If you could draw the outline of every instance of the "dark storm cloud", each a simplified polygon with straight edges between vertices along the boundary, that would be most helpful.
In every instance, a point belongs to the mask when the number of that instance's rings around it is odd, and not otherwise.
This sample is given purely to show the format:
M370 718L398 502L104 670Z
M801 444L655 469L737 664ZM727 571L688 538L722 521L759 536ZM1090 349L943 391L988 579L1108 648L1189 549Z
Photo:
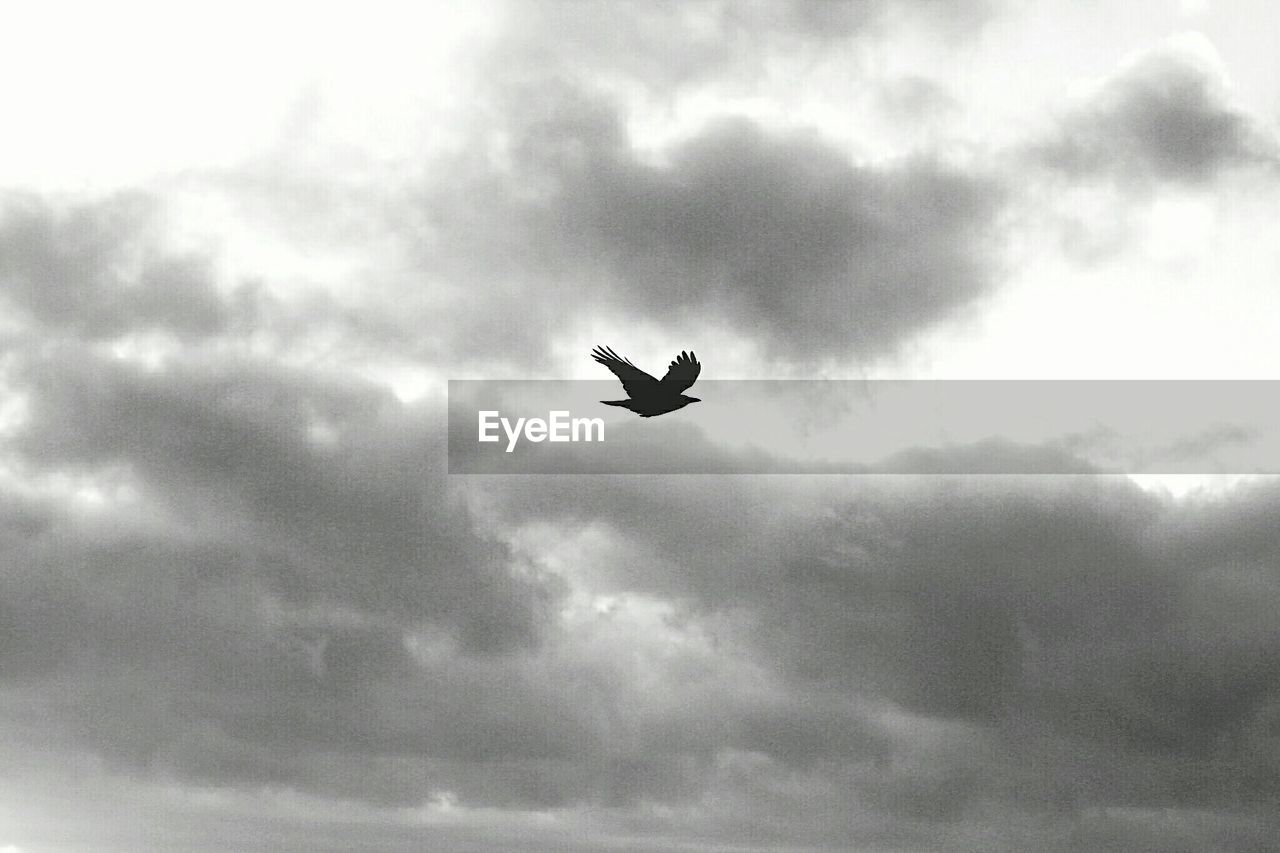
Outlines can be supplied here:
M544 600L538 584L510 578L503 549L473 534L468 518L445 496L433 414L404 407L388 393L354 380L328 379L261 364L195 363L153 373L66 347L51 359L29 361L19 383L31 393L31 418L15 444L33 466L92 473L122 467L135 473L161 507L188 517L201 527L220 525L254 539L275 593L295 602L334 601L397 616L447 622L477 648L502 648L534 638Z
M656 318L664 311L693 316L704 313L722 317L737 329L762 336L770 348L793 354L880 354L911 333L955 311L984 290L989 272L984 243L997 198L993 186L926 162L881 169L859 168L816 138L773 136L743 120L714 126L673 153L669 169L649 169L633 164L610 164L570 186L566 222L573 231L594 236L599 253L609 259L624 288L620 296Z
M9 445L7 461L29 478L67 478L125 489L132 497L99 510L8 494L0 532L0 687L12 723L36 742L80 744L119 767L228 785L285 784L374 802L417 803L464 774L447 763L544 761L598 749L599 733L559 692L560 672L536 679L520 653L542 644L562 586L484 534L445 487L436 419L368 385L260 364L183 362L147 371L70 346L23 355L12 379L30 400L29 418ZM477 770L475 786L502 801L520 798ZM422 635L437 649L425 663L412 653L412 639ZM413 765L403 778L385 778L387 760ZM584 777L566 796L586 797L590 782Z
M184 338L207 336L225 329L233 314L214 289L208 263L200 256L165 253L158 241L161 220L157 200L142 193L122 193L100 201L67 206L55 205L39 197L14 194L0 197L0 297L19 315L28 317L44 329L92 338L109 338L126 332L162 329Z
M908 336L952 315L986 291L995 273L993 228L1002 193L989 180L922 160L882 166L860 166L815 134L771 132L745 119L718 121L674 148L660 165L644 161L630 148L613 109L601 99L561 90L558 97L536 97L538 106L516 117L511 176L497 180L491 175L432 199L431 208L448 277L467 280L479 275L502 284L484 293L471 288L457 309L478 318L462 328L466 341L498 339L536 349L568 318L587 311L648 320L674 328L720 321L779 355L796 359L884 355Z
M76 477L133 494L120 505L95 511L11 494L4 503L0 612L0 695L21 698L9 720L34 741L84 746L121 770L229 786L282 785L363 802L412 805L445 788L469 805L547 808L586 802L626 809L641 801L677 803L705 791L722 749L746 749L801 768L835 756L873 756L882 753L884 736L853 707L765 690L743 695L704 652L689 659L687 677L667 678L668 655L653 661L664 683L637 690L627 655L619 655L602 615L600 647L581 649L548 623L563 586L491 538L475 532L480 521L446 494L437 421L366 384L253 363L187 361L148 371L70 346L23 354L14 387L29 395L28 419L9 445L9 460L29 477Z
M1045 164L1072 177L1112 176L1124 182L1168 181L1198 185L1233 167L1275 160L1256 122L1229 102L1222 83L1204 63L1184 50L1168 47L1150 52L1106 84L1091 102L1067 117L1057 136L1037 147L1037 155Z
M1012 823L1029 814L1118 806L1200 810L1252 839L1249 816L1280 793L1274 722L1280 712L1280 577L1280 539L1268 521L1280 505L1275 483L1244 488L1219 501L1175 503L1147 494L1123 480L1069 477L962 480L916 479L833 484L824 495L776 480L752 480L752 487L664 480L580 482L534 510L574 527L606 523L617 538L613 555L629 549L646 571L626 570L625 583L686 602L697 612L739 613L736 637L805 696L816 690L891 702L941 731L967 731L946 760L927 740L916 753L903 741L887 748L896 781L880 773L849 781L827 766L812 781L819 790L842 785L905 825L922 820L917 846L944 849L981 849L969 820L979 802L996 805ZM850 826L845 841L869 839L867 828ZM1150 830L1151 838L1167 837L1168 827Z

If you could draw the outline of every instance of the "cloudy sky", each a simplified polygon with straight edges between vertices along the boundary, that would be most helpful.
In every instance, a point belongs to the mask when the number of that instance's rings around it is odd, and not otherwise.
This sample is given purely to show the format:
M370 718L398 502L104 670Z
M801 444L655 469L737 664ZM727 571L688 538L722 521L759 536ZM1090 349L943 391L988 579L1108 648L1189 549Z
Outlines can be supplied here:
M0 33L0 853L296 851L1263 851L1280 834L1280 481L1117 477L458 476L445 473L447 379L603 378L586 353L601 342L650 367L695 347L707 378L1276 378L1280 373L1280 60L1274 4L1260 0L1044 1L472 0L437 4L26 4Z

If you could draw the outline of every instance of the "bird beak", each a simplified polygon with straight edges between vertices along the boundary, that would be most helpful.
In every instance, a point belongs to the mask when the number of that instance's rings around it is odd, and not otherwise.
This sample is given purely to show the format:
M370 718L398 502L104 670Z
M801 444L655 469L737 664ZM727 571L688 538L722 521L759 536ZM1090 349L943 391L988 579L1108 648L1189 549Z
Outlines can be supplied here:
M690 398L691 402L701 402L701 398Z

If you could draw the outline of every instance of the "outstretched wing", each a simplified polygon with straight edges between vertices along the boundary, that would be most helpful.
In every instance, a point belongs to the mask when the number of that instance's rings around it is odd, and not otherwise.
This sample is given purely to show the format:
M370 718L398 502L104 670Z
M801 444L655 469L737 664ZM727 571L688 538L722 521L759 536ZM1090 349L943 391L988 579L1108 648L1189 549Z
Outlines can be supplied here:
M674 393L681 393L693 385L700 373L702 367L692 352L681 352L671 363L661 382L662 386Z
M620 379L627 396L633 398L652 393L657 390L658 380L641 370L629 361L617 355L610 347L596 347L592 352L593 358L613 372Z

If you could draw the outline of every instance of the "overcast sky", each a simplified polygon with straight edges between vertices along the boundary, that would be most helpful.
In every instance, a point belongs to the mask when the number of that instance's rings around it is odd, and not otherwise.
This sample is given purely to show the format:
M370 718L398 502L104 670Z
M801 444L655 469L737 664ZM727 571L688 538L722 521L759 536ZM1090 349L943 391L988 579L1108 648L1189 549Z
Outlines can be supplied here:
M1104 477L464 477L446 474L444 404L447 379L604 378L587 352L602 343L652 368L693 347L708 378L1279 378L1280 16L1268 0L728 2L705 0L471 0L436 4L32 4L6 12L0 44L0 853L298 851L1260 851L1280 835L1280 481Z

